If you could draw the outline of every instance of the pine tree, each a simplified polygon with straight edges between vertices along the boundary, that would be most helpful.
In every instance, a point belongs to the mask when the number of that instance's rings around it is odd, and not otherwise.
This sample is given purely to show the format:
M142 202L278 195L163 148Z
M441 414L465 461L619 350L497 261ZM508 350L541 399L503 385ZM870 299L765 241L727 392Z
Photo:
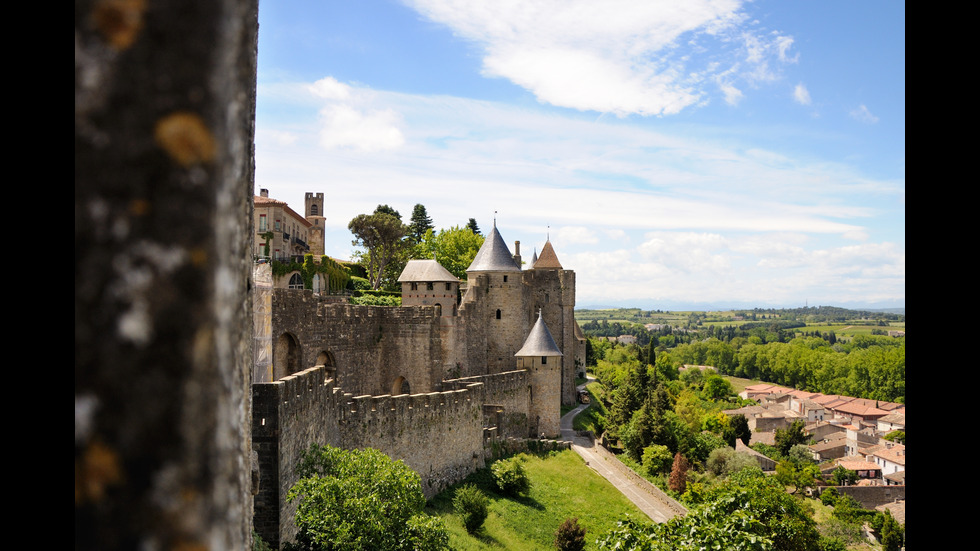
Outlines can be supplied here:
M475 234L479 235L480 234L480 230L478 226L475 218L470 218L468 222L467 227L468 228Z
M425 207L421 204L415 204L409 224L410 230L410 235L416 243L420 242L428 230L434 229L432 220L428 215Z

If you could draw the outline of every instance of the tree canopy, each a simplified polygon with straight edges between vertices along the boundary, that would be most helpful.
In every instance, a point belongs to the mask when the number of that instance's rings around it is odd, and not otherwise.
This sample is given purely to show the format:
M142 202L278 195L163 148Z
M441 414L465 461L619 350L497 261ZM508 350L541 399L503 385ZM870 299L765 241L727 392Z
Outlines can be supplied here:
M362 261L373 289L380 289L385 274L386 268L402 254L407 248L409 242L405 239L408 234L409 228L403 224L397 211L386 205L379 205L373 214L361 214L351 220L348 227L354 236L353 245L366 249Z
M417 243L420 242L428 230L434 230L432 220L428 215L425 206L421 204L415 204L409 224L411 238Z
M470 218L466 227L473 233L480 236L480 230L475 218Z
M428 550L448 549L448 534L440 521L422 513L425 502L419 475L399 461L395 461L376 449L344 450L327 446L312 445L303 455L297 469L300 479L288 492L289 501L299 500L295 524L301 529L296 543L286 549L313 550L353 550L357 549Z
M459 226L455 226L448 229L442 229L437 233L430 229L426 231L421 240L414 248L412 252L412 258L429 259L434 258L453 275L461 279L466 279L466 270L472 262L484 241L484 237Z

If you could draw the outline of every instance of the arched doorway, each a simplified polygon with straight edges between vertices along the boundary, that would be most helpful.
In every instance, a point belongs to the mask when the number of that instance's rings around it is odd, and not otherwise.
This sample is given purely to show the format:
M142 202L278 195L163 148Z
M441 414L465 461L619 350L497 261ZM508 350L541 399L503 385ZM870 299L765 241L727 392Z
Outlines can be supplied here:
M277 380L297 372L301 370L301 350L297 339L287 331L281 335L277 340L273 352L273 364L274 378Z
M401 375L395 382L393 386L392 385L391 395L395 396L405 394L411 394L409 382Z
M293 273L289 280L288 285L288 289L303 289L304 287L303 279L299 273Z

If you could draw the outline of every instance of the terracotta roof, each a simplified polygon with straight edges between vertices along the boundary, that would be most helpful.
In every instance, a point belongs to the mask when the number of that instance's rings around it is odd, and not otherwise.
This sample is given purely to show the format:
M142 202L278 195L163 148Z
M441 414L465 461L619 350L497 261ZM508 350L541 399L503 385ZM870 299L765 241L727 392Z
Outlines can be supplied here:
M307 227L311 227L314 225L289 207L287 203L276 199L260 196L254 196L254 205L256 208L269 207L274 207L278 206L283 208L287 213Z
M563 269L563 268L559 261L549 240L545 244L540 255L537 259L533 266L534 269Z
M513 256L507 247L494 224L492 231L487 237L471 264L467 269L467 272L481 272L520 271L520 267L515 262Z
M531 330L523 346L514 356L562 356L563 354L557 346L539 311L539 316L535 324Z
M872 462L864 460L857 460L839 459L837 464L849 470L857 471L868 470L881 470L880 466Z
M889 448L883 447L870 454L895 464L901 465L905 466L905 446L900 444L895 444Z
M458 279L436 261L431 259L422 259L418 260L409 260L397 281L400 282L458 282Z

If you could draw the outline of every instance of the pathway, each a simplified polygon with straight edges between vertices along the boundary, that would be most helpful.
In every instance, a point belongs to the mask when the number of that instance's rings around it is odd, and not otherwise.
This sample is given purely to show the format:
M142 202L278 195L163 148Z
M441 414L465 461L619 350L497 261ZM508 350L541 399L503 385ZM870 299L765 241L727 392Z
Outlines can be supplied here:
M572 443L572 449L581 456L589 467L608 480L650 518L656 522L664 522L687 511L681 505L621 463L615 456L600 446L594 444L590 438L576 435L573 426L573 418L590 405L582 404L560 418L561 438ZM582 390L586 383L578 386L577 390ZM595 379L590 378L589 382Z

